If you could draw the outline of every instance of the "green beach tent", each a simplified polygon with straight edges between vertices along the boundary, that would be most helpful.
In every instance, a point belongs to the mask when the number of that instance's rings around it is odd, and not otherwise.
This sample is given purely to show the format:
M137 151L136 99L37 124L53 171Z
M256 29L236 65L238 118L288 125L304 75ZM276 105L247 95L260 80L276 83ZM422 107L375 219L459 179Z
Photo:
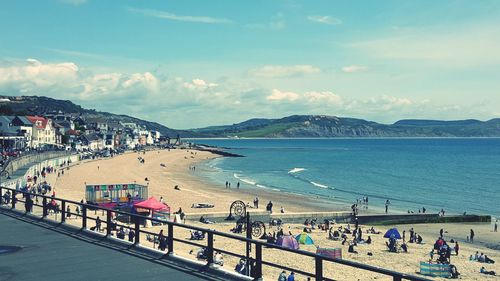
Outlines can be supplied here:
M303 232L303 233L296 236L295 238L298 242L300 244L309 245L313 245L314 243L311 237L305 232Z

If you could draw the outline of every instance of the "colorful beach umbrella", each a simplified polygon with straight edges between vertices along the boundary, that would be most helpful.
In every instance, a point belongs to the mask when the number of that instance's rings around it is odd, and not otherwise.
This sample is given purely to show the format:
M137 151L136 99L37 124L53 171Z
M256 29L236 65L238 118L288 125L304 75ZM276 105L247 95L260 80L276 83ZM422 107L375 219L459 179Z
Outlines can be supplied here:
M277 245L287 248L294 249L299 249L299 245L297 241L298 240L295 240L293 236L289 235L282 235L284 236L280 236L277 240Z
M303 232L303 233L296 236L295 239L296 239L298 243L306 245L313 245L314 243L312 239L307 233Z
M388 238L401 239L401 236L398 230L396 229L398 228L392 228L390 229L385 233L384 238Z

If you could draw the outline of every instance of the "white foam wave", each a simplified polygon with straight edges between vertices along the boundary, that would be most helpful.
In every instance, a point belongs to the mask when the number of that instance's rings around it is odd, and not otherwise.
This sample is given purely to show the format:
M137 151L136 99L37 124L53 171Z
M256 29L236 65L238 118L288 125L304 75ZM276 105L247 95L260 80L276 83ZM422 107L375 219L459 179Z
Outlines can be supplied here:
M276 191L280 191L280 189L274 188L259 184L256 184L256 186L260 188L273 190Z
M325 185L311 181L309 182L313 185L321 188L325 188L325 189L329 187L326 185Z
M295 173L298 173L303 171L307 169L304 168L294 168L289 171L287 172L291 174Z
M233 174L234 178L235 178L241 181L251 185L256 185L256 182L250 179L245 178L238 174L235 173Z

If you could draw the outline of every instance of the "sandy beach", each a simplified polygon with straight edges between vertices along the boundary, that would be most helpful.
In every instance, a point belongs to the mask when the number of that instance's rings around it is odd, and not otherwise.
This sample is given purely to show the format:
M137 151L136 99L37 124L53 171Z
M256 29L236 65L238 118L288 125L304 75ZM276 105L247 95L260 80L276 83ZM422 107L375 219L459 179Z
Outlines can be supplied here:
M149 196L163 197L173 211L181 208L187 213L208 212L204 209L191 209L193 203L210 203L215 205L211 212L227 212L231 203L237 199L252 203L254 196L259 196L262 211L265 204L271 199L278 210L282 206L290 212L345 210L347 206L336 206L332 204L331 209L326 209L323 203L316 209L314 199L305 197L262 190L236 190L234 181L232 190L212 185L205 182L188 168L202 161L218 156L208 152L185 150L149 151L145 154L129 153L112 158L75 163L58 178L56 174L49 175L47 179L55 189L57 197L79 201L84 198L84 184L98 184L131 183L149 184ZM409 244L409 253L391 253L387 251L383 234L372 235L373 243L369 245L361 245L356 248L358 254L347 253L347 245L342 246L340 241L332 241L327 238L328 234L315 229L310 235L316 246L331 248L343 248L343 258L402 272L414 274L419 271L419 262L428 260L431 248L442 227L445 231L445 238L458 240L461 246L459 256L452 256L452 263L456 265L464 280L499 280L500 277L488 276L479 273L479 269L484 266L489 270L500 272L500 267L498 263L488 265L469 260L469 256L477 251L483 252L494 260L500 261L500 253L498 246L500 235L492 232L492 224L418 224L396 226L401 232L412 227L424 238L425 245ZM340 280L390 280L390 278L340 265L325 264L326 276ZM264 249L264 259L271 261L279 261L289 267L310 271L314 264L312 260L289 254L285 257L279 250ZM215 246L244 254L244 244L228 239L216 237ZM195 253L197 248L176 242L175 249L176 254L193 258L192 249ZM234 223L203 224L196 222L189 222L196 225L227 232L234 227ZM296 235L301 233L303 225L286 224L283 231ZM265 280L276 280L279 270L264 267ZM225 256L225 268L232 270L238 261L237 258ZM470 228L476 230L475 244L464 242ZM187 230L179 230L176 234L176 238L187 239L190 235ZM316 251L315 245L301 245L301 250ZM374 227L383 233L392 226ZM161 227L156 226L147 230L158 233ZM138 160L138 156L146 159L143 165ZM79 219L72 219L70 223L79 224ZM144 239L141 243L147 245L152 244ZM366 238L365 230L371 226L362 226ZM174 189L175 184L180 187L180 191ZM306 278L298 276L297 280L306 280ZM278 229L267 229L272 232Z
M201 161L212 159L219 156L207 151L175 150L158 150L146 152L146 154L128 153L111 158L76 163L69 168L59 178L54 174L48 176L47 180L55 189L58 197L79 201L85 198L85 184L100 184L137 183L149 186L149 196L153 196L158 199L162 196L166 203L175 211L181 207L186 214L193 213L207 212L207 209L200 209L190 208L195 203L210 203L215 205L209 212L228 212L230 204L237 199L252 204L255 197L259 196L260 206L259 211L263 211L267 202L272 201L277 211L282 205L286 211L294 212L305 211L347 210L346 206L333 206L326 208L323 203L320 208L315 200L297 195L261 190L236 189L236 181L232 178L232 186L229 190L222 186L216 186L200 179L190 168ZM138 156L146 159L144 164L139 163ZM181 190L173 189L177 185ZM250 208L249 211L258 211Z

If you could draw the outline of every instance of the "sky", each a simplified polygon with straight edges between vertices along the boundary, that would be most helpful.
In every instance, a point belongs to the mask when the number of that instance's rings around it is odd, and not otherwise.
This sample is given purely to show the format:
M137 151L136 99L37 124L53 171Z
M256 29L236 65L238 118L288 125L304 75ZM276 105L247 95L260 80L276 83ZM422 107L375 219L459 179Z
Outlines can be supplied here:
M500 1L437 1L433 0L327 1L264 0L244 1L221 0L215 1L179 1L18 0L0 2L0 95L37 95L70 100L87 108L129 115L181 129L236 123L252 118L278 118L296 114L314 114L361 118L388 124L401 119L488 119L500 117Z

